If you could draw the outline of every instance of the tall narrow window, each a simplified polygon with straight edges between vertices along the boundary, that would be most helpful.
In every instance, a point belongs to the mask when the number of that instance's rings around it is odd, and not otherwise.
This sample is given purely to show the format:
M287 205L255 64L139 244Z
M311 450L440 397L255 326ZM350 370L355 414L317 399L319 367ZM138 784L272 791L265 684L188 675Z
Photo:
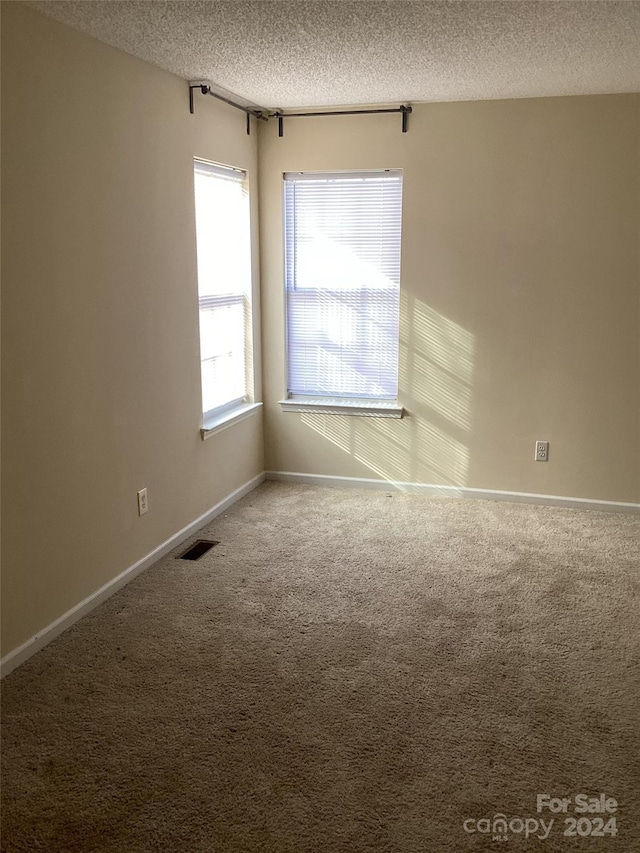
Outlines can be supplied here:
M354 173L288 173L284 175L287 327L288 398L292 401L299 397L320 404L329 397L335 402L350 401L362 407L368 401L396 401L398 392L398 359L402 178L400 170Z
M251 327L250 297L251 289L251 261L249 201L246 172L197 160L194 164L201 363L203 420L205 427L213 419L245 404L249 399L251 383L250 343Z

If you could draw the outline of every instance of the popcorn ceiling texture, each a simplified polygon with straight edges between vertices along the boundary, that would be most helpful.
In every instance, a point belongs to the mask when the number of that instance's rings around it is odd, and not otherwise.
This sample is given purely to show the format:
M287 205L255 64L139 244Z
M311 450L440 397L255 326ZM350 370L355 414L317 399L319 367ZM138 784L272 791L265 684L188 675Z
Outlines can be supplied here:
M189 0L183 2L90 0L40 0L28 4L63 22L189 80L206 80L249 101L268 107L300 107L399 102L475 100L631 92L640 90L640 2L376 2L228 2Z

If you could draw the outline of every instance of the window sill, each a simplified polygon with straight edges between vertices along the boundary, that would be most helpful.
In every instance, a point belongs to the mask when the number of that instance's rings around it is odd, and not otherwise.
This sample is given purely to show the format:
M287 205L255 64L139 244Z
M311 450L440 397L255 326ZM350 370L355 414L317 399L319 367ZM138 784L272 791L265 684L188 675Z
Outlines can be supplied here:
M256 403L245 403L232 410L210 418L206 421L200 431L202 440L206 440L215 434L222 431L235 424L251 416L263 406L261 401Z
M367 400L345 400L338 398L325 398L321 400L317 398L291 398L279 401L282 411L287 412L317 413L326 414L371 417L393 418L400 419L405 415L403 407L394 402Z

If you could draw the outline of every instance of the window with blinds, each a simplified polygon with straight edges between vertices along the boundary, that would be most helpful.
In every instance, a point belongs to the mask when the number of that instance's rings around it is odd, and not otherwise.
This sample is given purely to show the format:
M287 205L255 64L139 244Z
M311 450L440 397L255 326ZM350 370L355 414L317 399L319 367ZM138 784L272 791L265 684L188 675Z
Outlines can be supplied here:
M402 173L398 170L353 173L287 173L284 177L288 398L343 398L353 400L396 400L398 392L398 352L402 194Z
M248 359L251 324L250 303L251 280L250 213L246 172L195 159L194 167L201 365L203 419L228 411L248 400L250 367Z

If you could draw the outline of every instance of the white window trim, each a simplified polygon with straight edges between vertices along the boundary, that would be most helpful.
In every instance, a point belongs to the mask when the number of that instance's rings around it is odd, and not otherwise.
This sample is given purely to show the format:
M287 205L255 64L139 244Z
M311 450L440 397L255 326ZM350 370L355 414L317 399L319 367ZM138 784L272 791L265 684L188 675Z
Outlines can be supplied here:
M247 379L247 394L242 398L227 403L203 413L200 434L203 441L256 413L264 405L259 401L255 401L255 362L251 356L251 380ZM248 309L251 324L252 350L255 350L255 326L253 280L248 294L227 294L199 297L199 308L205 301L214 306L239 303L248 301ZM194 166L198 165L210 173L225 178L232 176L241 178L243 183L248 181L248 170L221 164L195 157ZM248 225L251 232L251 220Z
M376 417L400 419L404 417L404 408L395 401L374 400L364 399L301 397L293 396L287 399L279 400L279 404L283 412L314 413L368 417Z
M263 402L247 402L236 406L232 409L216 414L211 415L206 418L200 432L203 441L253 415L263 406Z

